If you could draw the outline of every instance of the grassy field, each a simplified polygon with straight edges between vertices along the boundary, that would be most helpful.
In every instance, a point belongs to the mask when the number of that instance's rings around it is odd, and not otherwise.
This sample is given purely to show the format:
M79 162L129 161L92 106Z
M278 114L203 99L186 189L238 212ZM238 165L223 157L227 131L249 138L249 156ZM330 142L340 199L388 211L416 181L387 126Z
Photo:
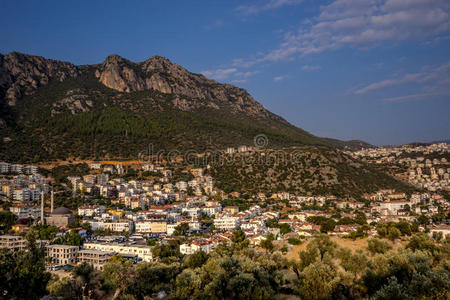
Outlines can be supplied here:
M331 240L335 242L338 246L348 248L353 250L357 250L361 249L362 250L367 251L367 242L369 238L358 239L354 240L332 236ZM299 259L299 252L306 249L307 245L310 241L306 241L300 245L294 246L290 249L290 251L285 254L285 257L292 259ZM395 243L389 242L393 247L393 249L397 249L398 247L406 245L407 240L397 240Z

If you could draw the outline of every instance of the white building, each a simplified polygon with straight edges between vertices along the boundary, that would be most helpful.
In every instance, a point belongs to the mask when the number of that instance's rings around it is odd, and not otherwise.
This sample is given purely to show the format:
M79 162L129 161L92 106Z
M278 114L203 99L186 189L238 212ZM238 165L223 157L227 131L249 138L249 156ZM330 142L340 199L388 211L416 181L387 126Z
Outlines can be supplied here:
M106 252L110 252L123 255L129 255L137 257L145 261L150 262L152 259L152 246L136 245L130 245L115 243L84 243L83 247L87 249L92 249L101 251Z
M10 164L4 162L0 162L0 173L9 173L10 171Z
M105 207L103 206L95 205L93 206L80 206L78 209L78 215L80 216L84 216L91 217L95 215L96 216L100 216L105 211Z
M80 250L78 253L78 262L81 263L85 262L91 265L97 270L103 270L104 265L108 263L109 259L111 258L113 254L111 253L93 249L83 249L85 250Z
M108 221L101 221L91 220L93 221L89 221L92 230L106 230L108 229L114 232L132 232L133 230L133 221L127 220Z
M41 209L39 205L34 206L16 205L10 207L10 211L17 216L18 219L32 218L35 219L40 217Z
M62 265L71 264L75 264L76 262L77 255L79 248L78 246L62 245L48 245L46 248L46 252L48 257L50 258L52 263Z
M205 252L205 253L209 253L212 251L213 247L213 243L209 241L205 241L196 240L192 241L186 242L180 245L180 253L185 255L189 255L201 250Z
M20 236L5 235L1 235L3 236L0 236L0 249L4 248L12 250L21 250L25 249L26 245L26 242L24 238Z
M222 216L220 217L216 217L214 220L214 224L216 229L223 230L231 231L236 229L238 228L240 224L240 220L238 217L230 216Z

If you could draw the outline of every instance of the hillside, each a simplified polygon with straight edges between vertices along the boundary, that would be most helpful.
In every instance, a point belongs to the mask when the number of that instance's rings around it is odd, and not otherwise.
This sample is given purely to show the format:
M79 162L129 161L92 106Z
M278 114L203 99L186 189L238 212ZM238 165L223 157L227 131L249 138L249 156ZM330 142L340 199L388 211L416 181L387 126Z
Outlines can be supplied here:
M234 163L212 164L211 174L216 181L216 185L226 192L237 191L250 194L254 194L260 192L264 193L287 192L295 194L312 195L334 195L340 197L351 197L355 199L361 199L362 194L374 192L383 188L393 188L398 191L409 192L415 191L412 187L393 178L375 167L353 159L340 151L324 147L311 147L306 146L283 149L276 151L270 150L234 158Z
M269 147L280 147L298 145L319 145L333 147L362 147L358 142L344 142L332 139L320 138L292 125L280 117L268 111L243 89L211 80L200 74L192 73L162 57L155 56L143 62L135 63L115 55L108 56L103 63L96 65L76 66L72 64L14 52L4 56L0 54L0 115L1 159L28 161L36 161L58 159L69 157L92 158L109 157L132 158L151 144L157 150L222 149L228 146L253 145L253 137L261 133L268 137Z

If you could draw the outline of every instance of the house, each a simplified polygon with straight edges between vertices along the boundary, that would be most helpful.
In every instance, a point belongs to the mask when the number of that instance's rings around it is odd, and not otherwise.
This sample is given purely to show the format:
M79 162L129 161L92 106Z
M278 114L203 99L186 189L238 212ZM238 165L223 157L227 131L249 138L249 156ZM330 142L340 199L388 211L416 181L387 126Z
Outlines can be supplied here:
M238 206L227 206L223 208L224 213L234 214L239 212L239 210Z
M235 153L236 151L236 149L232 147L228 147L225 151L227 155L228 154L230 155Z
M431 235L435 232L440 233L438 232L442 232L443 238L447 237L447 235L450 235L450 225L442 225L438 226L430 228L430 235Z
M185 255L189 255L201 250L205 252L205 253L209 253L211 252L213 247L213 243L211 241L205 240L193 240L195 241L190 241L182 243L180 246L180 253Z
M94 162L90 164L89 167L90 169L99 170L101 169L101 163L97 162Z
M383 209L387 209L390 213L395 214L397 214L398 211L405 208L406 205L410 205L410 203L409 201L401 200L393 200L389 201L385 201L380 203L380 207Z

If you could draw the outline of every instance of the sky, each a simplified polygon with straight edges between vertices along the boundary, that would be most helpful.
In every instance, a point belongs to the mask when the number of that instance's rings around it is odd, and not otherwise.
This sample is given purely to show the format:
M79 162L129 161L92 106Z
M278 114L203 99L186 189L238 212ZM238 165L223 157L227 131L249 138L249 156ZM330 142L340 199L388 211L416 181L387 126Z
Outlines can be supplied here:
M401 144L417 141L423 142L450 139L450 0L314 0L204 1L81 1L42 1L0 0L0 53L5 54L14 51L67 61L78 65L100 63L110 54L118 54L133 61L142 61L154 55L164 56L193 72L247 89L252 96L269 110L281 116L293 124L319 136L336 138L344 140L359 139L376 145Z

